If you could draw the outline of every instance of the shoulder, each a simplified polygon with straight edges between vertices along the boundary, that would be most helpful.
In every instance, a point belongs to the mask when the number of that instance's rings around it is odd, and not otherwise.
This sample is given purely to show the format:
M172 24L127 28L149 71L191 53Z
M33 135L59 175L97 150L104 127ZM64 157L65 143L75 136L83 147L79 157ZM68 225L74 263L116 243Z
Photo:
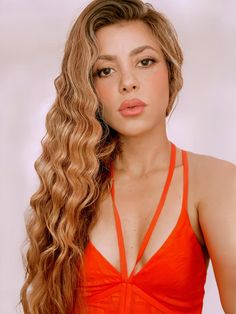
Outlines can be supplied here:
M236 165L233 163L222 159L207 155L195 153L187 151L188 155L189 165L190 171L194 182L196 193L199 203L203 204L205 202L209 201L213 198L217 199L222 196L235 192L236 186Z
M222 305L226 313L233 313L232 311L236 306L235 302L236 278L235 274L236 264L236 238L235 227L236 215L236 165L228 161L210 156L197 154L190 152L188 153L189 159L190 170L194 179L198 203L197 207L199 222L204 238L205 243L211 259L220 295Z
M228 217L235 218L236 220L236 165L228 161L221 159L212 156L188 152L189 168L189 173L192 186L193 184L194 198L199 219L199 223L203 233L205 233L205 238L210 231L213 237L217 235L214 233L219 233L219 227L222 230L227 227L227 221Z

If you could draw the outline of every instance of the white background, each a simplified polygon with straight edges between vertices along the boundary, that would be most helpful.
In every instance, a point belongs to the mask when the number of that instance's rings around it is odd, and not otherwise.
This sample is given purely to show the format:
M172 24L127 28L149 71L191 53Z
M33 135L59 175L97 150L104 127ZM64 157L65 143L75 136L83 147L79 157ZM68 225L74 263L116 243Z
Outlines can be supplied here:
M21 313L16 308L24 276L20 250L25 237L24 216L31 195L36 189L38 181L33 165L41 150L40 141L45 131L44 125L46 113L55 97L53 81L59 73L66 38L73 21L88 1L31 0L0 0L0 140L1 144L0 165L0 195L1 199L0 236L0 314L8 314ZM151 0L154 6L169 17L176 29L184 52L184 86L179 96L178 105L168 123L168 136L178 147L195 152L213 156L236 163L236 148L234 140L236 132L235 118L236 114L236 92L235 83L236 63L235 59L236 53L236 2L232 0L176 0L172 1L160 0ZM223 314L213 273L210 265L208 272L203 314Z

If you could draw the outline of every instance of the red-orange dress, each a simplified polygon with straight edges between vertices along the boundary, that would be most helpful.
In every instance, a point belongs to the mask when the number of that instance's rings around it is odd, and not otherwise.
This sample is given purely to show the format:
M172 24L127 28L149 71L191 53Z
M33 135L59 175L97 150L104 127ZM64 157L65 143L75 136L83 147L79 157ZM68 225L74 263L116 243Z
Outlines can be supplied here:
M202 312L204 292L204 287L206 279L207 267L205 263L202 248L191 226L187 211L188 183L188 165L187 152L182 150L183 172L184 179L183 188L182 206L180 215L174 228L164 243L145 264L142 269L135 273L135 267L128 277L123 235L118 211L115 202L114 180L112 180L112 188L111 192L112 196L120 257L120 267L121 271L119 271L100 253L90 241L85 249L84 256L85 282L81 288L86 301L88 312L90 314L152 314L163 313L168 314L181 313L198 314ZM161 197L152 220L141 245L136 261L136 265L142 256L152 233L164 204L174 171L176 158L176 146L171 142L171 154L168 175L162 193ZM112 165L111 174L114 178ZM75 310L74 314L80 313Z

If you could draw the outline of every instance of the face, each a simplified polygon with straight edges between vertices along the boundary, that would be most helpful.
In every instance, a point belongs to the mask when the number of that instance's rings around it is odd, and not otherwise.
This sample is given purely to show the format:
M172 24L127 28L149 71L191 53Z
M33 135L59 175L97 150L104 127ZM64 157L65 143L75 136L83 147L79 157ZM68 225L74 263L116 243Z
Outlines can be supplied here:
M165 123L165 114L169 99L168 68L159 44L148 26L142 21L127 21L103 27L96 32L96 36L98 41L99 57L93 67L93 75L94 84L97 96L102 106L102 115L107 124L124 136L137 136L154 128L158 128ZM134 115L125 116L120 113L119 108L124 100L138 99L146 104L142 112Z

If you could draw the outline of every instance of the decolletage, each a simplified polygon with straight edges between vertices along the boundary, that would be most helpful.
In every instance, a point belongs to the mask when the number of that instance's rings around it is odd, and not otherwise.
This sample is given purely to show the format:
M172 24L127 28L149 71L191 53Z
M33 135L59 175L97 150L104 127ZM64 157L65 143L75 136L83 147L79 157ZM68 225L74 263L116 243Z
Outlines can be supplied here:
M111 191L113 202L113 206L117 235L120 258L120 272L98 251L90 240L84 252L84 282L80 288L86 302L88 314L129 314L183 313L200 314L202 311L204 292L207 271L201 246L193 230L189 220L187 209L188 185L188 163L187 152L182 149L183 175L183 190L181 211L177 223L163 244L144 265L139 271L135 273L135 267L142 257L162 209L165 201L174 171L176 159L176 148L175 144L171 143L171 152L168 175L159 201L155 212L140 248L133 271L128 277L124 242L121 223L118 210L115 204L115 192L113 182ZM79 314L75 307L74 314ZM111 172L113 177L113 166Z

